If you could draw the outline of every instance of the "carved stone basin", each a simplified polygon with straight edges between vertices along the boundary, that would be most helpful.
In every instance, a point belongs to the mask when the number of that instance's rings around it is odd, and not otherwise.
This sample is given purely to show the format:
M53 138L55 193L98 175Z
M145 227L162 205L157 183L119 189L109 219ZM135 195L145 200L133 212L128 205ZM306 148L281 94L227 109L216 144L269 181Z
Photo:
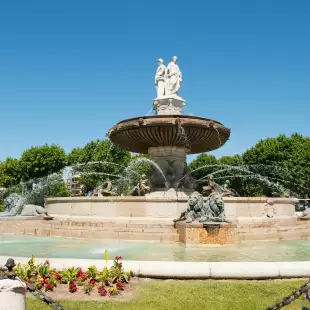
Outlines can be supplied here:
M200 117L184 115L158 115L156 116L147 116L128 119L120 122L110 129L108 136L113 143L121 148L132 152L148 154L148 148L166 146L183 147L188 150L188 154L193 154L211 151L223 146L229 138L230 134L230 130L218 122L210 119Z

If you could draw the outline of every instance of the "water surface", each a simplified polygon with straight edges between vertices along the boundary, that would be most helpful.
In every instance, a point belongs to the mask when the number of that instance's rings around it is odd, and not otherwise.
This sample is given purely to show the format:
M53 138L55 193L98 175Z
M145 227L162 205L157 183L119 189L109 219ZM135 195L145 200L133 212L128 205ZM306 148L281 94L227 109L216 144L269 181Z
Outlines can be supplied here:
M218 261L222 262L229 261L302 261L310 259L310 241L286 241L254 243L256 244L212 246L186 247L183 245L175 243L171 244L149 243L134 241L112 240L78 239L59 237L42 237L30 236L2 235L0 238L0 256L18 256L29 257L33 255L37 257L60 258L99 259L103 259L105 248L109 251L111 257L115 255L122 255L124 260L149 260L172 261L200 261L213 262Z

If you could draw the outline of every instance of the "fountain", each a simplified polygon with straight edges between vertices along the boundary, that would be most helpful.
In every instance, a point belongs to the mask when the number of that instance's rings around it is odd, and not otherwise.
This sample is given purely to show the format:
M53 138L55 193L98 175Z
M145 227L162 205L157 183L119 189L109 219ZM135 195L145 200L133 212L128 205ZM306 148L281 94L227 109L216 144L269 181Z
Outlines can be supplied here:
M206 177L208 183L203 189L202 195L196 192L196 183L206 180L194 180L188 171L186 161L187 154L194 154L214 150L224 145L230 136L230 130L217 121L206 118L181 114L186 101L179 96L182 74L177 64L177 58L173 57L167 68L163 64L163 60L159 58L155 81L158 94L152 105L156 115L138 117L121 121L111 128L107 135L114 144L128 151L151 155L152 159L140 158L136 163L150 163L151 168L147 176L143 176L131 193L136 196L115 196L115 192L108 180L100 191L100 196L76 197L58 197L45 199L45 209L53 220L46 221L31 217L26 221L20 217L1 221L0 234L7 233L53 237L55 236L113 240L131 240L193 244L235 244L266 240L306 240L310 232L309 212L304 212L302 221L296 214L295 207L297 200L293 198L241 197L229 188L229 181L222 190L213 181L213 176L217 173L232 169L246 173L243 177L252 178L258 177L267 184L273 184L268 179L254 174L243 167L233 167L222 165L220 170ZM134 168L129 166L125 169L128 174L133 173ZM125 184L128 179L126 175L120 177ZM101 173L107 177L108 173Z
M156 116L146 116L129 119L120 122L111 128L108 133L108 136L113 143L119 147L135 153L150 154L153 160L161 169L152 168L148 176L152 185L151 197L162 196L168 193L171 198L183 197L187 197L189 193L193 192L195 185L187 170L186 157L187 154L194 154L211 151L223 146L230 136L230 130L217 121L205 118L181 114L186 101L178 95L182 79L182 75L177 63L176 55L169 64L167 68L163 65L163 59L158 60L159 65L156 73L155 80L157 88L157 98L154 100L153 107L156 112Z

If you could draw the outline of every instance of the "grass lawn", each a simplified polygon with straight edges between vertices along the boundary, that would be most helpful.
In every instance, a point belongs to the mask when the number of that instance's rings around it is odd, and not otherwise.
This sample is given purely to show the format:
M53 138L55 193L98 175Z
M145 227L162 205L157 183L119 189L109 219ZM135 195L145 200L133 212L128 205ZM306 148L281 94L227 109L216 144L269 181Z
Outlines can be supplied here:
M113 310L117 310L144 309L148 310L179 309L198 310L209 309L213 310L234 309L242 310L247 309L264 309L290 293L296 288L305 283L305 281L215 281L208 280L204 281L181 281L169 280L163 281L160 280L148 282L137 287L135 295L133 299L129 301L121 301L111 300L102 302L94 301L63 301L62 304L70 310L92 310L96 309ZM27 298L27 310L43 310L52 309L38 300ZM295 309L301 310L301 300L293 303L283 309ZM310 303L306 301L305 305L310 306Z

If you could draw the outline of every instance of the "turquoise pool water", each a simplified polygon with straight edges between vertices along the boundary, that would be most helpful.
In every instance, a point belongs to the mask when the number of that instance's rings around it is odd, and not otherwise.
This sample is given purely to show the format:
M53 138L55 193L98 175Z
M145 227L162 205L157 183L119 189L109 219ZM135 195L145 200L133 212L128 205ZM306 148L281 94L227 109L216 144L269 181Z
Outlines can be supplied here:
M115 255L122 255L124 260L151 260L174 261L208 261L210 262L219 261L297 261L310 260L310 241L292 241L268 242L244 245L235 245L192 247L185 247L180 244L165 244L137 242L110 240L75 239L59 237L46 237L1 235L0 238L0 256L20 256L29 257L33 255L37 257L60 258L103 259L105 248L109 251L111 257Z

